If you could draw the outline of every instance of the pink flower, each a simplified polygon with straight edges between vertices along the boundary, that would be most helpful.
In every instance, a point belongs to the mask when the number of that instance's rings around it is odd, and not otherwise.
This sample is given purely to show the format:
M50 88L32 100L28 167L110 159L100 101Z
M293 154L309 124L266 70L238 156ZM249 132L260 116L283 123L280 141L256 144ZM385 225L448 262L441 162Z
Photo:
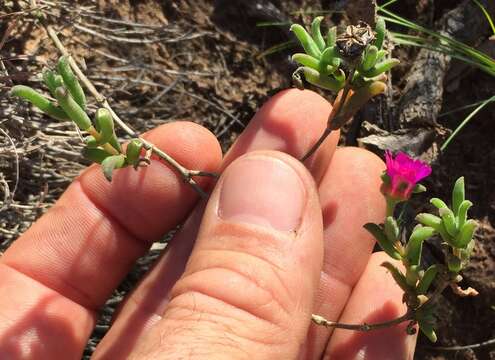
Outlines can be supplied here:
M389 150L385 152L386 162L386 173L390 180L389 184L384 184L383 192L387 195L399 200L408 200L414 188L419 181L431 174L431 167L419 160L415 160L411 158L406 154L401 152L394 159L392 154Z

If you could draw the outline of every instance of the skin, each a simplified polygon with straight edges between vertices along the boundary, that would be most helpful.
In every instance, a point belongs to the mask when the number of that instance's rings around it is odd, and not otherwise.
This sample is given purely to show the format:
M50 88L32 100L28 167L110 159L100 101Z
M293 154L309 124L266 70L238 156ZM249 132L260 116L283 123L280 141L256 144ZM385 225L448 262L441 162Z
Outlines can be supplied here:
M351 323L387 321L404 313L400 290L380 263L389 259L382 253L371 254L375 242L362 228L363 223L383 221L385 205L379 190L383 162L373 154L357 148L336 148L339 133L333 133L313 157L303 165L298 161L317 139L325 127L331 108L326 100L311 91L287 90L276 95L263 106L223 159L216 137L197 124L183 122L163 125L147 133L146 137L187 167L223 173L216 185L207 179L200 179L201 186L212 191L208 201L200 201L196 193L181 181L173 170L155 159L148 168L139 170L125 169L116 172L112 184L105 181L98 166L91 166L78 177L54 206L6 251L0 261L0 350L2 359L79 359L97 318L97 312L138 258L162 235L185 221L169 248L122 305L111 328L97 348L93 359L253 359L412 359L416 338L405 334L404 326L366 333L318 328L310 323L310 313L317 313L331 319Z

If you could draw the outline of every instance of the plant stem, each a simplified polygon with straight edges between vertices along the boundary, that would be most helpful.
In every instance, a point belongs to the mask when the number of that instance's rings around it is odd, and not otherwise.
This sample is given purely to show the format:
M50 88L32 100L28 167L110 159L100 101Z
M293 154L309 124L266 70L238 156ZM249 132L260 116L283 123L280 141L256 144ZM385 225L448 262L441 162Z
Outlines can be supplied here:
M323 326L329 328L335 328L365 332L390 327L406 321L415 321L415 313L424 306L437 300L438 296L448 287L451 281L444 273L443 277L433 293L430 296L427 301L417 308L415 309L409 308L405 314L397 318L387 321L379 323L369 324L365 323L361 324L349 324L330 321L319 315L312 314L311 320L317 325Z
M365 323L361 324L348 324L331 321L327 320L321 316L313 314L312 316L312 320L315 324L329 328L335 328L365 332L385 328L390 327L401 323L409 320L413 320L413 311L408 311L403 315L399 317L385 322L369 324Z
M327 126L323 133L318 140L306 154L301 158L301 162L303 162L313 155L316 151L326 139L330 134L332 131L332 129L331 129Z
M107 152L113 155L115 155L119 154L119 150L118 152L113 146L108 143L106 143L101 146L107 151ZM97 141L100 140L100 135L97 131L92 125L87 131L88 133L94 137Z
M214 173L188 169L183 166L172 157L158 148L150 142L140 137L138 133L125 123L115 112L111 107L105 97L101 94L98 91L89 79L85 75L60 40L56 32L51 25L47 25L41 20L42 25L46 30L49 36L62 55L67 56L70 66L80 80L96 100L99 105L107 109L111 114L115 122L129 135L136 138L142 142L144 148L151 151L166 162L180 174L183 180L191 186L201 197L206 198L207 194L197 183L192 177L197 176L218 177L218 174ZM36 7L36 0L31 1Z
M350 84L351 84L353 78L354 72L354 68L352 68L344 86L342 94L340 101L335 100L334 104L334 108L330 114L327 122L327 126L325 130L317 141L305 155L301 158L301 162L303 162L313 155L330 134L334 130L338 130L344 124L338 124L339 116L344 106L351 88ZM335 106L336 110L334 112Z

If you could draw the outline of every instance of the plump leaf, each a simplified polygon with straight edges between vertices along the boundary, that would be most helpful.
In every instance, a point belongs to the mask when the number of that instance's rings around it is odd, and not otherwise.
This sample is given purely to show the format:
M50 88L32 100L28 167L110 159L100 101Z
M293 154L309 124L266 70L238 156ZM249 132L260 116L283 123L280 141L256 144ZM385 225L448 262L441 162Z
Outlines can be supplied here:
M68 56L62 56L58 62L57 68L59 73L62 77L65 84L71 95L79 106L84 110L86 109L86 98L83 90L76 76L72 71L70 66Z
M362 71L365 72L369 71L373 66L375 66L378 53L378 50L376 46L370 45L372 46L369 46L364 54L363 60L361 66Z
M44 96L33 89L27 86L21 85L17 85L12 87L11 91L11 95L20 97L28 101L38 108L43 112L48 115L58 120L64 121L69 119L69 117L64 110L57 106L52 102Z
M459 208L461 204L465 199L465 192L464 177L460 177L455 183L452 194L452 210L456 216L458 214Z
M107 157L111 156L111 154L107 153L105 150L98 148L85 147L82 152L84 157L94 162L101 164Z
M413 193L416 194L422 193L427 191L427 189L424 185L420 184L416 184L416 185L413 189Z
M99 145L103 144L108 143L114 134L114 123L111 115L109 111L105 108L101 108L96 111L95 118L95 126L100 136L98 140Z
M62 77L58 74L51 70L45 70L43 73L43 81L50 91L51 95L55 97L55 91L57 87L63 86L63 81Z
M76 123L80 129L85 131L89 129L92 125L91 121L86 113L72 97L67 90L63 87L58 87L55 91L55 96L59 104L72 121Z
M472 202L468 200L465 200L460 204L457 215L458 226L460 230L464 225L467 220L467 213L469 209L473 204Z
M374 44L378 49L382 49L384 41L386 34L386 26L385 21L383 17L378 17L375 28L376 38Z
M137 165L141 155L141 151L143 147L143 143L137 139L133 139L128 144L126 149L126 153L127 163L134 166Z
M323 75L317 71L311 68L307 67L303 67L303 72L307 81L312 84L318 86L322 88L336 92L342 88L344 84L337 80L332 76Z
M319 16L314 19L312 23L311 28L312 36L316 44L320 50L321 51L325 50L326 44L321 32L321 23L324 18L323 16Z
M336 45L337 33L337 27L331 27L328 32L327 35L327 47L333 47Z
M432 342L434 343L437 341L437 337L433 324L429 323L430 322L418 321L418 324L422 333Z
M316 70L319 71L320 67L320 61L317 59L307 54L299 53L297 53L292 56L292 60L298 63L303 66L311 68Z
M431 227L418 225L413 231L406 246L406 257L410 265L419 265L421 260L422 246L423 242L435 234L435 229Z
M321 57L321 52L318 46L311 36L304 27L298 24L293 24L290 29L296 36L300 42L307 54L312 56L318 59Z
M399 238L399 234L400 230L396 220L391 216L388 216L385 221L384 226L384 232L386 236L391 243L395 243Z
M418 295L425 294L427 293L429 288L433 282L437 275L439 270L439 265L437 264L433 264L425 271L417 286L417 291Z
M365 229L372 234L382 249L384 251L391 257L398 260L402 258L399 252L395 247L393 243L387 237L384 232L379 225L372 223L368 223L364 225Z
M476 221L471 219L466 222L460 230L459 233L456 237L455 246L459 248L465 248L470 242L472 240L477 227L477 223Z
M442 224L442 219L439 217L435 215L427 213L421 213L416 216L416 221L417 221L423 225L431 227L435 229L439 228Z
M340 66L341 60L336 52L336 51L335 47L328 47L322 52L321 59L321 64L324 66L330 65L332 67L337 68Z
M125 156L122 154L118 154L120 155L115 155L106 157L102 162L101 164L104 175L107 180L111 182L112 180L113 171L116 169L122 168L126 165L125 160Z
M385 262L380 265L382 266L389 270L396 283L399 285L404 292L410 292L411 290L406 281L405 275L391 263L389 262Z
M445 203L445 202L440 199L436 198L432 198L429 202L437 208L440 209L444 208L448 208L448 207Z
M390 70L395 66L401 62L397 59L393 58L391 59L387 59L375 65L374 67L367 71L362 73L365 77L372 78L377 76Z
M457 223L454 213L448 208L443 208L439 209L440 218L442 218L443 224L447 232L450 236L454 237L458 234L458 230Z

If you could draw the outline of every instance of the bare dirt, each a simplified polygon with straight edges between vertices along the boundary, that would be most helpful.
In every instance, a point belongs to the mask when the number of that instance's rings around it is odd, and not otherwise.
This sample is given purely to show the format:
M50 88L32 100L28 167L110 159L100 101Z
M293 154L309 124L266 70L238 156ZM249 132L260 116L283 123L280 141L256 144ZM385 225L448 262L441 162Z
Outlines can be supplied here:
M262 57L262 52L275 45L291 40L287 24L292 21L308 22L316 10L337 10L326 17L327 21L339 24L347 19L342 12L347 1L315 0L215 0L134 1L114 0L72 2L42 2L49 22L58 25L63 42L84 66L89 77L105 95L125 121L141 132L166 122L186 119L200 123L215 133L225 150L243 129L259 106L271 95L289 86L294 65L289 60L290 48ZM0 53L5 69L0 68L0 201L0 251L4 250L44 212L54 203L76 175L88 164L80 155L81 143L78 134L71 123L55 123L19 101L8 98L8 89L14 84L29 84L36 88L41 86L36 76L45 66L52 66L58 56L52 44L38 24L26 1L4 1L0 6L0 38L10 28ZM481 294L476 298L460 299L447 291L439 307L438 343L434 345L420 337L416 359L495 359L495 345L464 351L434 350L435 346L469 345L495 339L495 152L494 141L495 127L493 107L489 106L474 119L435 162L433 175L428 181L429 194L448 199L453 180L462 175L466 177L468 197L475 203L472 214L481 224L477 236L478 242L472 263L464 273L464 285L474 286ZM495 94L495 78L473 68L452 63L443 84L440 114L487 98ZM398 47L394 55L401 58L402 64L392 75L393 92L388 101L381 99L369 105L358 117L359 123L347 133L358 136L361 122L376 117L378 104L392 114L404 89L408 73L418 50ZM158 256L159 251L152 251L142 258L102 310L100 321L89 342L84 357L88 358L108 328L112 314L119 302ZM450 10L459 5L461 1L421 1L403 0L389 9L431 28ZM436 119L442 127L453 128L465 117L469 109ZM471 45L477 46L488 39L490 29L486 29ZM281 26L256 26L264 22L281 23ZM355 143L356 139L346 135L348 145ZM89 108L95 110L94 101Z

